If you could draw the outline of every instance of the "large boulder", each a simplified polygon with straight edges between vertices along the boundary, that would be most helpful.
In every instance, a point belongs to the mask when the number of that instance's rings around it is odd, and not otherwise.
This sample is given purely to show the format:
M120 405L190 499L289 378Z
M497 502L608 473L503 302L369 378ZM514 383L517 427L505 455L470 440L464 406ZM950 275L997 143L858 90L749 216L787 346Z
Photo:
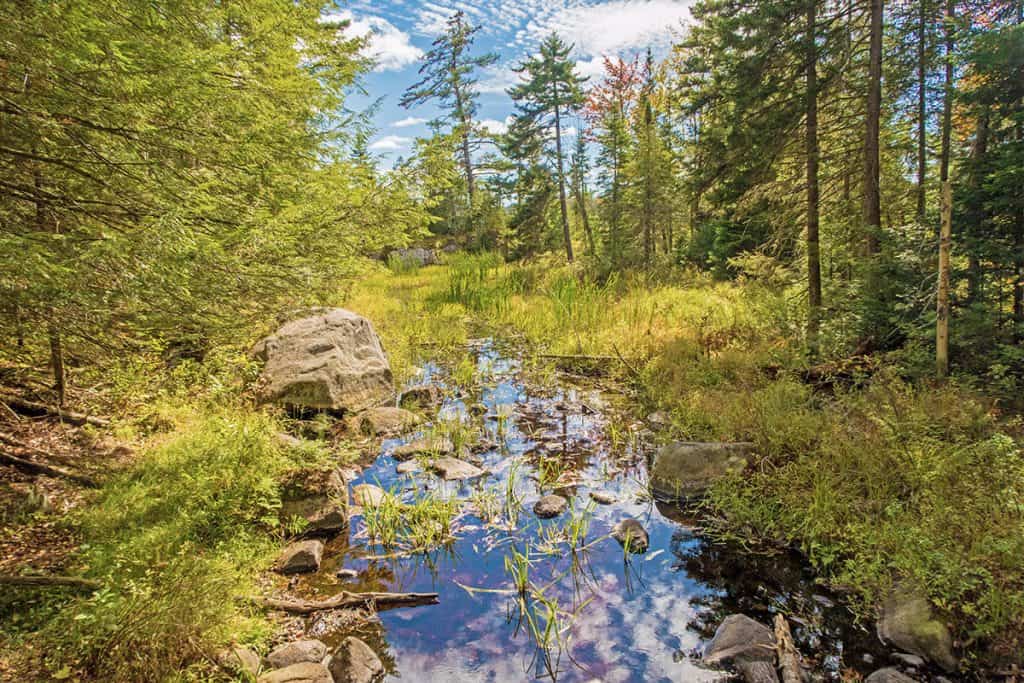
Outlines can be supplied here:
M439 262L436 250L419 247L412 247L410 248L401 248L392 250L388 255L388 262L396 262L406 267L420 267L428 265L437 265Z
M384 671L383 663L373 651L364 641L351 636L344 639L332 655L329 665L329 669L335 683L371 683L383 677Z
M379 338L368 320L346 309L322 309L315 314L288 322L256 345L253 350L255 357L264 362L259 391L260 400L301 408L356 412L392 401L395 392L391 370Z
M654 456L650 472L650 484L657 498L672 500L686 500L701 496L714 481L730 473L744 470L753 461L753 444L746 443L698 442L675 442L662 447Z
M958 661L953 651L953 640L948 627L934 616L931 606L927 599L906 587L897 587L882 604L877 625L877 634L882 641L893 645L903 651L918 655L936 664L949 673L958 669Z
M768 627L742 614L736 614L728 617L720 624L703 657L705 663L712 666L724 665L733 667L747 683L778 683L778 677L774 666L776 649L774 635Z

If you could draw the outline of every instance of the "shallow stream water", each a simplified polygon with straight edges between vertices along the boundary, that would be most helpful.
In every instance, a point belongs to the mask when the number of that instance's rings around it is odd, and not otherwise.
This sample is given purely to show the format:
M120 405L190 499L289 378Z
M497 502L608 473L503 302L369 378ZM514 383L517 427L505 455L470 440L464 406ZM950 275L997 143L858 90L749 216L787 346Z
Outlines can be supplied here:
M434 383L447 394L435 420L471 422L481 432L476 440L494 445L476 455L488 475L476 480L448 483L429 473L397 474L392 449L413 437L384 441L381 453L356 482L374 483L410 501L422 495L451 496L464 500L452 543L433 552L387 557L395 551L370 542L363 519L355 517L349 533L329 541L320 573L299 580L298 590L321 598L343 589L438 592L440 604L380 612L379 619L349 627L322 615L306 626L309 633L332 645L351 633L363 638L383 657L390 680L421 681L703 681L724 679L727 674L701 667L700 654L720 620L740 611L769 625L776 611L788 616L798 648L826 678L839 679L845 670L871 671L885 657L871 631L856 623L835 597L817 585L798 557L784 553L766 554L732 544L716 543L701 534L698 521L676 506L653 502L646 492L646 464L657 438L629 413L625 399L591 380L562 374L540 386L521 365L513 352L487 339L472 345L477 371L473 386L458 386L448 369L430 364L416 381ZM628 554L608 533L619 520L629 517L639 520L650 536L650 548L643 554ZM571 500L572 511L550 520L539 520L531 510L539 496L554 491ZM528 558L531 590L520 600L505 564L514 551ZM492 500L503 509L511 489L515 513L484 520L471 501ZM559 537L570 520L590 520L586 536L575 548ZM602 506L590 501L591 490L612 494L616 502ZM334 577L341 567L359 571L358 577L346 580ZM468 407L483 404L487 414L471 417Z

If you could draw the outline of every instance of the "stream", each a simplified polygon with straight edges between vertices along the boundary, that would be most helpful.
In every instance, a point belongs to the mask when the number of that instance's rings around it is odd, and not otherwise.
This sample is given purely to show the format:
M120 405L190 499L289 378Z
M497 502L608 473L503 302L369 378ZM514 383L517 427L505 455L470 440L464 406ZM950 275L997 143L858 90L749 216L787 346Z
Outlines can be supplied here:
M320 572L297 579L296 590L308 596L326 597L341 590L438 592L441 604L380 612L379 618L348 623L328 613L309 619L306 632L332 646L348 635L358 635L382 657L390 680L421 681L705 681L725 679L728 674L702 667L699 655L723 617L740 611L768 625L777 611L788 616L798 649L826 679L839 680L847 668L867 673L886 657L870 626L858 625L836 597L815 583L811 572L796 554L767 554L702 536L698 521L678 507L652 501L646 487L646 461L658 442L641 421L629 414L627 397L601 388L599 381L560 372L538 382L516 357L514 350L489 339L471 344L476 366L475 386L459 386L450 367L429 363L415 382L438 385L446 395L435 421L474 424L485 447L474 456L488 474L475 480L445 481L427 472L397 474L393 450L421 433L384 441L380 454L355 483L373 483L410 501L426 495L458 498L463 503L453 523L454 541L430 552L405 555L370 541L363 518L354 517L349 532L328 542ZM646 553L629 554L608 532L627 516L639 521L651 537ZM537 519L532 507L540 496L555 491L570 500L571 510L551 520ZM510 572L516 556L528 575L529 591L521 598ZM574 547L562 531L572 523L586 532ZM615 502L597 505L590 492L609 494ZM334 576L343 567L359 573L348 580ZM482 403L487 413L470 415Z

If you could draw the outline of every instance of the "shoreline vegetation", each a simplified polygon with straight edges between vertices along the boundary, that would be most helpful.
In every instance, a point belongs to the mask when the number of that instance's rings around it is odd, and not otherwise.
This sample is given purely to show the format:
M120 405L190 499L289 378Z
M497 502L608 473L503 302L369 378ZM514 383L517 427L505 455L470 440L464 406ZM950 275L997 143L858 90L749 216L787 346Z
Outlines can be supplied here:
M876 607L896 581L914 585L952 626L968 667L984 670L1015 660L1024 626L1024 541L1019 491L1024 487L1024 463L1019 444L1020 420L968 386L917 382L880 369L808 384L806 359L787 339L787 317L765 314L782 306L786 295L752 282L721 283L697 274L662 284L640 275L597 285L572 268L547 262L507 265L494 255L452 255L447 265L390 270L380 267L340 292L336 303L374 320L400 387L424 359L448 358L458 374L468 339L485 333L513 340L523 351L523 363L540 378L563 369L597 374L628 392L640 415L658 411L668 416L667 436L678 439L752 441L760 457L752 471L716 483L701 506L707 532L762 548L794 548L806 556L824 582L847 596L850 608L870 624ZM287 427L283 412L253 408L249 388L255 375L244 346L213 348L205 361L186 360L169 371L163 360L112 367L103 373L126 393L106 392L99 413L123 415L113 433L139 449L136 457L105 478L104 488L58 523L80 544L66 559L66 571L104 584L89 596L71 588L9 593L0 608L6 626L0 662L45 665L56 676L80 671L127 680L170 676L181 669L209 672L209 654L226 643L264 644L275 627L256 611L213 596L255 594L285 532L277 516L286 475L358 457L356 450L341 443L341 455L314 443L297 450L282 445L274 435Z

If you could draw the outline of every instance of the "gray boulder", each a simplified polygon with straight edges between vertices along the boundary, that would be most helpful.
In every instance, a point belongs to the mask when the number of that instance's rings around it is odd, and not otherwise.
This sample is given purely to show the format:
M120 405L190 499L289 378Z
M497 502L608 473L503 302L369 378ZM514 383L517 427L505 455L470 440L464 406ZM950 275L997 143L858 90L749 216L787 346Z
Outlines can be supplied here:
M533 509L536 516L543 519L555 517L562 514L567 509L568 501L562 496L551 494L543 497L535 504Z
M649 546L649 535L639 521L631 518L620 520L612 529L611 536L616 539L619 543L631 553L642 553L646 552Z
M703 657L705 663L712 666L732 666L747 683L778 683L778 677L774 666L776 650L774 635L768 627L742 614L736 614L728 617L720 624Z
M347 309L324 309L313 315L288 322L253 348L253 355L264 363L258 391L261 401L279 403L293 407L355 412L388 402L394 395L393 379L389 364L379 339L369 321Z
M714 481L730 473L744 470L753 461L753 444L746 443L696 442L677 442L661 447L654 456L650 472L650 484L657 497L670 500L685 500L701 496Z
M429 465L430 469L445 480L461 480L474 478L482 476L484 472L482 469L472 464L456 458L446 456L432 461Z
M893 667L889 667L874 671L865 679L865 683L916 683L914 679Z
M383 663L365 642L357 638L351 636L344 639L333 654L328 667L335 683L371 683L383 677L384 671Z
M290 544L285 548L280 557L277 565L279 573L286 574L306 573L318 571L321 562L324 546L320 540L307 540Z
M258 678L258 683L333 683L330 671L323 664L306 662L293 665L266 673Z
M926 598L905 587L897 587L882 604L877 625L877 633L880 639L906 652L920 656L936 664L949 673L958 669L958 661L953 651L953 640L948 627L934 616L931 606Z
M327 646L320 641L311 639L296 641L282 645L272 651L267 657L268 664L275 669L281 669L295 664L306 663L321 663L326 657L328 653Z
M435 265L439 263L436 250L419 247L394 249L388 255L388 262L396 261L405 266L418 266Z

